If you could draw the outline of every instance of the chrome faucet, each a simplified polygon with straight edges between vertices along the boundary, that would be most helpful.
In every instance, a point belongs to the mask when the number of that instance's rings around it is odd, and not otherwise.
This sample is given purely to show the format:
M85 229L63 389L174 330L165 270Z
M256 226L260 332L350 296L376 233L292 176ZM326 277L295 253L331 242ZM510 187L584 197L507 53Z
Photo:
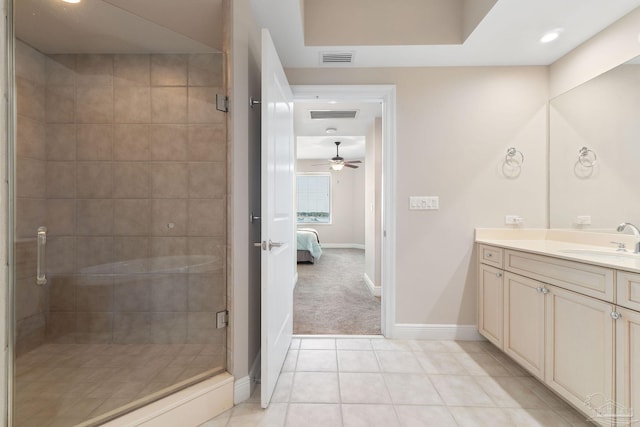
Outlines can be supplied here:
M636 239L636 241L634 253L638 254L639 252L640 254L640 229L631 223L626 222L619 225L618 224L617 231L619 232L623 232L626 228L630 228L632 231Z

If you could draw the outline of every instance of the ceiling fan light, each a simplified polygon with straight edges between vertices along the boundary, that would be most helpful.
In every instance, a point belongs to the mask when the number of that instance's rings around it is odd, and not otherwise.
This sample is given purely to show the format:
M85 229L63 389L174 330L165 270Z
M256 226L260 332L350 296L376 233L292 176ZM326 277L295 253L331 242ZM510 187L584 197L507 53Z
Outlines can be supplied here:
M332 170L339 171L343 169L344 167L344 163L332 163L330 166Z

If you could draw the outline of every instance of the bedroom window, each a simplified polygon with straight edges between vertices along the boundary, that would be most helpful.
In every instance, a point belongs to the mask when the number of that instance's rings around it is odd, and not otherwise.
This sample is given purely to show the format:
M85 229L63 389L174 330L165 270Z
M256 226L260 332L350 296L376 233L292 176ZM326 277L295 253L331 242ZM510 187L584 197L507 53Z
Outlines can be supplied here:
M302 224L331 224L331 211L330 207L331 193L331 174L297 174L297 223Z

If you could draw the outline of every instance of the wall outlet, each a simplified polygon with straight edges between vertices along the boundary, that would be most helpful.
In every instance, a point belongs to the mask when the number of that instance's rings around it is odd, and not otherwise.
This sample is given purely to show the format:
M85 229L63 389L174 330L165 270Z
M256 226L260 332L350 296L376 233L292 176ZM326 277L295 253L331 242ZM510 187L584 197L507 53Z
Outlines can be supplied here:
M580 215L576 217L575 225L591 225L591 216L589 215Z
M435 210L439 209L439 196L411 196L409 199L409 210Z
M510 225L519 225L523 223L523 218L517 215L506 215L505 218L505 224Z

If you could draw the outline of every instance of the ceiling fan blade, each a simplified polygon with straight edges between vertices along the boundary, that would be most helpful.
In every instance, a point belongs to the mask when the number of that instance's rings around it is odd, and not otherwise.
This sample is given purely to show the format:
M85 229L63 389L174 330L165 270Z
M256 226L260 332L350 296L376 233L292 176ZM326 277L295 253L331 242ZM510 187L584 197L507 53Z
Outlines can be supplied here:
M355 165L354 165L346 163L345 162L344 167L355 168L353 169L360 167Z
M362 163L362 161L358 160L354 160L356 161L345 161L345 165L347 163Z

